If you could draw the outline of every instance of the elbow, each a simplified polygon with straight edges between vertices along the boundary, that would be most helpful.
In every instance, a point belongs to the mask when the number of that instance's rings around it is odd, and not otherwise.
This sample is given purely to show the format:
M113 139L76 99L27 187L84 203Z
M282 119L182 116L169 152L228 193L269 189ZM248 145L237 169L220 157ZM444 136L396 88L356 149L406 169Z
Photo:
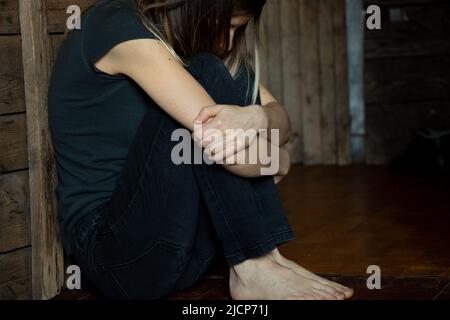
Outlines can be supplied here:
M282 148L280 150L280 162L279 170L277 175L280 176L287 176L290 170L291 166L291 161L289 152L286 149Z
M290 122L289 118L287 123L288 123L285 133L282 138L280 142L282 143L279 145L284 145L288 143L289 143L292 138L293 134L293 130L291 120Z

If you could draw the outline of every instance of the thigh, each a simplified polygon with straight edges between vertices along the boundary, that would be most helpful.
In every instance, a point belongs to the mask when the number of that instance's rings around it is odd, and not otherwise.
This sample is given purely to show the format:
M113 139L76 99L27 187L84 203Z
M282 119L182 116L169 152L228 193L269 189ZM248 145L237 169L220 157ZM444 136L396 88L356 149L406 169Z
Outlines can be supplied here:
M105 206L92 248L96 267L107 275L115 285L120 288L126 298L139 298L150 299L160 297L170 292L185 268L195 243L198 220L200 194L190 165L175 165L171 159L171 151L175 144L171 139L171 133L180 126L168 115L155 111L146 115L130 149L127 161L119 177L116 189L110 200Z

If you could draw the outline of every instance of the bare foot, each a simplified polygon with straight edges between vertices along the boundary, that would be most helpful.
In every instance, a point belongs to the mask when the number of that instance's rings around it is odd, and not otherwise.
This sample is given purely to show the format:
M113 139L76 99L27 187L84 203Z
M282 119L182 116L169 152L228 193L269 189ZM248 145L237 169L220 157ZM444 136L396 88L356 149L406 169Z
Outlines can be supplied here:
M352 289L339 284L321 277L313 273L302 267L296 263L282 256L278 249L274 249L270 254L273 259L280 264L286 267L291 269L298 274L310 279L317 281L322 284L328 287L332 287L336 291L344 295L346 300L352 297L354 293Z
M295 272L290 268L282 265L273 259L270 253L262 258L251 259L230 268L230 292L233 299L238 300L342 300L346 297L340 292L329 285Z

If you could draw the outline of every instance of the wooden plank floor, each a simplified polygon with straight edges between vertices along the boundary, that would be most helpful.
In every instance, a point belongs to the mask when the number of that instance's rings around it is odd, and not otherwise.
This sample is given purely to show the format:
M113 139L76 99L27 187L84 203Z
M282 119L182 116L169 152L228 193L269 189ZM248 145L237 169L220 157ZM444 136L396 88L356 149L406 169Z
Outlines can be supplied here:
M450 179L446 177L431 177L397 173L385 167L369 166L334 167L309 167L295 166L288 177L278 186L297 239L280 248L284 254L309 269L355 289L355 299L450 299ZM227 283L227 269L223 261L217 261L205 277L193 288L187 292L172 295L169 299L229 299ZM371 265L378 265L382 271L381 290L368 290L366 286L366 268ZM65 291L56 299L102 299L99 295L88 288L80 291Z

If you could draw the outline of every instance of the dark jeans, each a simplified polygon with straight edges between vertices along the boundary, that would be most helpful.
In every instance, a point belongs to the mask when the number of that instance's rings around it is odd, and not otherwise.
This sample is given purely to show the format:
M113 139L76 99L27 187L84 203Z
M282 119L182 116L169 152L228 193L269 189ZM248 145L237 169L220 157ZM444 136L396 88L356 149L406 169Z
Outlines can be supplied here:
M78 223L74 229L74 256L83 273L96 288L108 298L125 299L153 299L162 297L170 292L183 290L193 285L205 271L216 252L222 252L230 266L254 257L262 256L293 237L272 177L246 179L230 174L221 165L193 164L174 165L171 160L171 150L179 142L171 141L172 132L181 126L156 105L151 104L131 145L127 160L117 182L117 186L110 200L93 213ZM220 59L208 54L198 54L187 69L202 85L217 103L246 106L250 103L249 80L245 73L234 80Z

